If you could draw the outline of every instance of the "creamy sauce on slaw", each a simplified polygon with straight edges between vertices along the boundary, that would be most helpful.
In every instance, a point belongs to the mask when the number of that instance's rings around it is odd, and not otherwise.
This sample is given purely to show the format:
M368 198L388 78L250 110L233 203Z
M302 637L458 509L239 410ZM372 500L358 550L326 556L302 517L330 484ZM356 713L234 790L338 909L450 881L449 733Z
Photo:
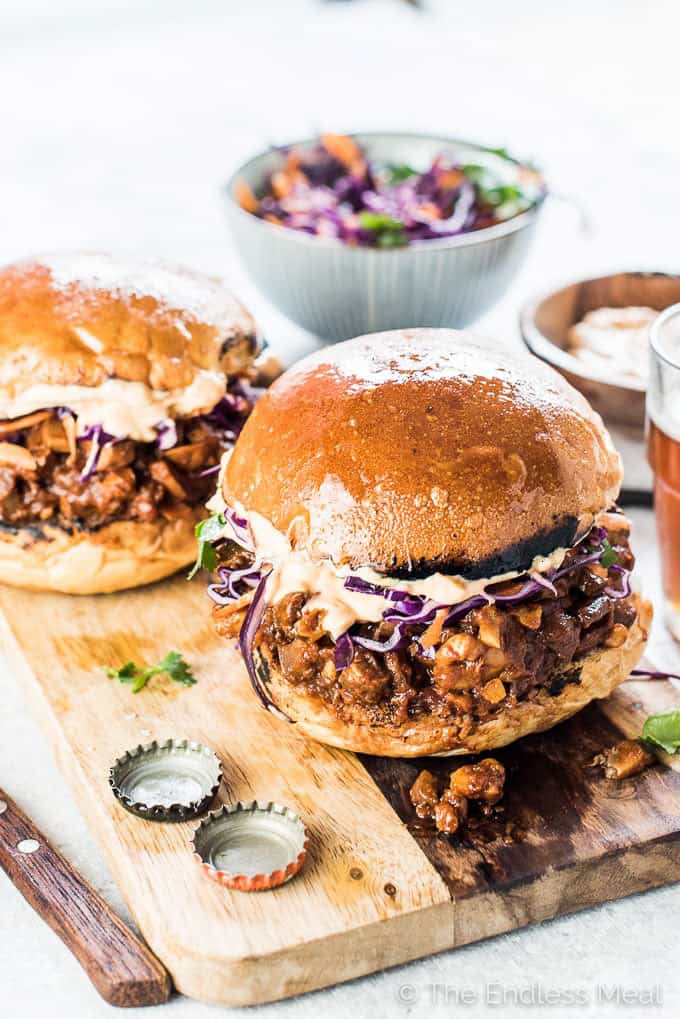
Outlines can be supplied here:
M335 640L356 622L379 622L390 603L383 597L348 590L343 584L348 577L356 577L376 585L427 598L445 605L455 605L483 591L489 585L516 578L528 571L512 571L486 578L467 580L462 577L435 573L425 578L410 581L386 577L369 567L363 567L354 570L347 566L338 566L328 559L312 562L306 553L292 548L289 538L258 513L246 511L236 502L232 508L247 520L254 542L256 562L264 568L272 567L267 579L265 595L267 603L274 604L290 593L301 592L311 596L306 606L307 611L319 610L324 612L324 626ZM569 549L560 547L547 556L535 556L529 572L548 573L561 565ZM208 502L208 509L215 514L226 510L220 482L216 495ZM222 533L225 538L235 539L231 526L227 523ZM222 464L221 479L227 458Z
M84 431L89 425L102 424L105 431L117 437L127 437L139 441L153 441L156 437L156 426L165 419L191 416L212 410L226 392L226 378L219 372L201 370L188 386L168 391L154 391L146 383L109 378L99 386L59 385L37 383L16 394L0 393L0 419L11 419L21 417L34 411L60 406L67 407L77 415L79 432Z

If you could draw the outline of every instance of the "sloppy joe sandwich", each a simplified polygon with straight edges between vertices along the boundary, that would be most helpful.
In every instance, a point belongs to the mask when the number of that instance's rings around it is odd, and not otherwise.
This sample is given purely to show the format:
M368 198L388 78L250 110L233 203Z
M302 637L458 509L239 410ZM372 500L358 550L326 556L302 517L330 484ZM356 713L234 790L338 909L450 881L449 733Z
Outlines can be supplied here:
M221 455L233 442L255 398L250 383L258 344L253 319L218 279L147 260L120 260L105 254L51 255L0 269L0 581L23 587L78 593L106 592L159 580L194 560L196 522L205 514L204 503L214 486Z
M202 559L216 570L210 589L216 627L226 638L238 637L253 686L266 705L321 742L372 754L402 756L480 752L555 725L624 680L643 652L652 609L632 588L628 520L615 504L621 481L620 461L600 418L566 381L537 359L506 352L463 331L414 329L358 338L318 352L287 371L258 403L224 465L209 524L202 529Z

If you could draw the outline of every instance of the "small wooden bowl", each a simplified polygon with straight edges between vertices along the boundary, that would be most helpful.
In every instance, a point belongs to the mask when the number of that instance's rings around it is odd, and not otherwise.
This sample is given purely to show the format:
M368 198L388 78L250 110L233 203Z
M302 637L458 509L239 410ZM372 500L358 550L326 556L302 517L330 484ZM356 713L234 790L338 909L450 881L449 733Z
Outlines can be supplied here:
M525 343L534 354L554 367L584 395L605 420L631 426L641 431L644 427L645 383L617 375L613 364L611 373L604 374L589 370L566 349L568 330L581 320L587 312L602 307L648 306L660 311L680 301L680 276L647 272L627 272L581 281L527 302L520 312L520 329Z

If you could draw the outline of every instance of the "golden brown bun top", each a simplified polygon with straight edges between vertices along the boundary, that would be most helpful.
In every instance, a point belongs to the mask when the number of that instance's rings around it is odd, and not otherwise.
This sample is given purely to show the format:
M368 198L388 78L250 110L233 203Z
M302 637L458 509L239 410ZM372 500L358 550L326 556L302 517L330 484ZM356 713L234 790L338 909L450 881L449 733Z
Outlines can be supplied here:
M231 294L222 280L156 261L94 253L52 255L16 263L0 270L0 389L15 395L32 384L99 386L108 378L142 382L159 391L189 386L200 369L233 373L246 365L256 352L255 325L249 313Z
M225 472L224 497L266 517L314 559L327 556L337 563L372 566L384 572L413 577L439 570L471 576L492 576L505 570L527 568L533 557L570 543L581 528L617 497L621 479L620 460L599 417L564 379L537 359L500 348L463 330L414 329L362 336L315 353L284 373L259 401L241 433Z

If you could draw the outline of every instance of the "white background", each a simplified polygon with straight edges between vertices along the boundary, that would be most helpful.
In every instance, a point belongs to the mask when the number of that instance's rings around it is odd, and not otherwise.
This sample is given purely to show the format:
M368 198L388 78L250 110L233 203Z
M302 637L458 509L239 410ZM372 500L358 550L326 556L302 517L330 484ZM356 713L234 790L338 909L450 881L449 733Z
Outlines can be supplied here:
M319 0L0 0L0 262L48 249L99 248L152 253L225 274L259 316L274 347L289 361L313 342L280 319L253 291L229 245L219 188L236 162L270 142L281 142L319 129L408 128L467 137L535 157L546 170L555 190L578 198L593 228L584 235L573 207L556 204L547 209L531 257L511 293L482 323L485 330L516 343L516 313L522 298L557 282L618 268L678 270L680 153L678 63L680 16L677 0L573 0L569 3L433 0L424 14L400 0L323 3ZM663 985L663 1007L624 1009L626 1015L677 1015L680 1002L678 967L678 889L671 887L299 999L255 1010L277 1017L347 1016L485 1015L484 984L495 980L515 989L533 982L562 991L585 989L591 1015L615 1015L618 1008L594 1005L597 983L637 988ZM9 1017L87 1019L115 1014L100 1001L67 952L0 874L0 1012ZM12 677L0 676L0 782L122 914L123 905ZM638 549L645 549L643 571L655 580L651 513L635 513ZM470 989L478 1002L454 1007L432 997L432 983ZM177 1019L217 1015L215 1010L176 997L161 1014ZM399 1003L398 988L406 982L417 987L415 1004ZM529 1009L555 1017L575 1014L573 1006Z

